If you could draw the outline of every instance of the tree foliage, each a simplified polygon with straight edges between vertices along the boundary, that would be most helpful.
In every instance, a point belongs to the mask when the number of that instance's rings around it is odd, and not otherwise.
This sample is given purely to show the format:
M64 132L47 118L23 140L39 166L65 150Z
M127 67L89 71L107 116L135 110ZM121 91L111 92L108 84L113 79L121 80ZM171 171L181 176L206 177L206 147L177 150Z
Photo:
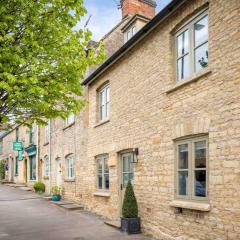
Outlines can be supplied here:
M127 185L125 193L124 198L122 209L122 214L124 218L137 218L138 216L138 207L136 199L132 185L130 181L129 181Z
M77 31L72 31L86 11L83 5L83 0L66 0L62 1L58 0L14 0L8 1L4 0L0 0L0 125L14 121L14 123L21 123L27 120L41 122L45 118L51 119L57 117L66 118L71 112L75 113L80 110L84 103L81 97L83 93L80 83L88 67L100 63L104 57L104 51L101 42L97 50L89 47L91 36L91 32L86 29L81 29Z

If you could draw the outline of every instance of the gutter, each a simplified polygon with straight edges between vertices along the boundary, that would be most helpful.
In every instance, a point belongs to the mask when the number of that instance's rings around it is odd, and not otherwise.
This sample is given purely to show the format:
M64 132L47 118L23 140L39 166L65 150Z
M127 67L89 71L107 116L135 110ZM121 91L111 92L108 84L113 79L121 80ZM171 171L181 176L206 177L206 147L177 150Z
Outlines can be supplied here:
M117 51L110 57L100 66L88 77L81 83L81 85L85 85L90 84L98 77L107 69L111 66L129 51L139 42L154 29L168 17L188 0L173 0L148 23L140 30L128 41Z

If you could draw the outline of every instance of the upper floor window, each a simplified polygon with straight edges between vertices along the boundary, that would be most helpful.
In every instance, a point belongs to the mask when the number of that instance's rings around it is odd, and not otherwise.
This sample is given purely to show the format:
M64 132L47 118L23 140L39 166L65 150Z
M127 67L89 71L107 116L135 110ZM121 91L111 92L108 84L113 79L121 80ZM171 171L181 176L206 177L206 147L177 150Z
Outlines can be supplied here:
M44 158L44 175L45 177L49 177L49 168L50 164L48 155L47 154Z
M74 156L75 155L71 154L67 156L66 159L66 175L67 179L73 179L74 177Z
M44 143L49 143L49 124L47 124L44 128Z
M109 172L108 161L108 157L107 155L103 155L98 157L97 158L97 182L98 190L109 190Z
M206 11L196 17L180 30L176 35L176 63L177 81L185 79L189 77L195 73L197 73L208 66L208 12Z
M176 145L176 155L177 159L176 164L176 193L177 197L192 200L199 200L207 198L208 166L208 142L206 137L199 137L197 138L189 139L177 142Z
M105 120L109 118L109 99L110 101L109 96L109 85L105 85L104 87L99 90L99 120L101 121Z
M65 119L65 126L68 126L74 123L75 121L75 115L72 113L68 114L70 115Z
M136 34L136 26L134 26L130 27L127 31L127 41L131 38Z

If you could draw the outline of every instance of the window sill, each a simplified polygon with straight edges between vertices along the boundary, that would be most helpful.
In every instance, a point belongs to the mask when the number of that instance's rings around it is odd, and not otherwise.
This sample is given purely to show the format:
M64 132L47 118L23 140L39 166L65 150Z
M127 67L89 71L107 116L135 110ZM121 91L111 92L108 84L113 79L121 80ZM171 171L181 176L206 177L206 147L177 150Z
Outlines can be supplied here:
M92 195L96 196L109 198L110 197L110 193L108 192L96 192Z
M104 124L108 123L110 120L111 119L107 119L105 120L104 120L96 124L94 127L95 128Z
M200 211L207 212L211 210L211 207L209 203L203 202L198 202L183 200L175 200L169 203L171 204L169 204L171 207L180 208L195 210Z
M205 70L193 75L193 76L185 80L183 80L176 84L165 92L168 94L174 92L176 90L177 90L182 87L189 84L199 80L201 78L210 74L212 72L209 68Z
M76 123L74 122L68 125L63 128L63 131L71 127Z
M64 179L64 182L75 182L75 178L71 178L73 179Z

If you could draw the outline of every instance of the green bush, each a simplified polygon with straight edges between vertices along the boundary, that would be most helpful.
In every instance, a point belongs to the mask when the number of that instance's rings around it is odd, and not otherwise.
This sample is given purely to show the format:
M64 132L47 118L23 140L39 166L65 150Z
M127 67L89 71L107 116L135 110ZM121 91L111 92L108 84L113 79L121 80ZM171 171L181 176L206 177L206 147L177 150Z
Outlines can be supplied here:
M137 218L138 216L138 207L136 199L132 185L130 181L129 181L127 185L125 193L124 198L122 209L122 214L124 218Z
M4 164L1 160L0 165L0 180L6 179L5 178L5 169Z
M51 190L51 191L53 195L61 195L62 189L62 187L60 186L53 186Z
M45 191L45 184L41 182L36 182L33 187L35 191L36 192L40 193L44 193Z

